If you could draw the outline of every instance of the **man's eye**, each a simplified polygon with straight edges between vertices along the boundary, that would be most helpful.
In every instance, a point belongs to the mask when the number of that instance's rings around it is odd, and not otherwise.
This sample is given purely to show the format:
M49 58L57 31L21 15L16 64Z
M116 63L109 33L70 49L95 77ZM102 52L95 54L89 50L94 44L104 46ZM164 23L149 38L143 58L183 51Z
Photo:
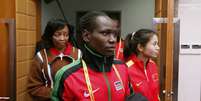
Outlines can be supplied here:
M105 31L104 31L99 33L101 33L101 34L105 36L109 33Z

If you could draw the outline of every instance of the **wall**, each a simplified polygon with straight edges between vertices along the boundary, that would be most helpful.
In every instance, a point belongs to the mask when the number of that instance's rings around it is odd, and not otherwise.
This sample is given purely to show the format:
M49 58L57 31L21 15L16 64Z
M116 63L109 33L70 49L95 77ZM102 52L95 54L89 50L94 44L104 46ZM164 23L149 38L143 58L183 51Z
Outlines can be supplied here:
M64 8L65 14L70 22L71 24L75 24L76 12L76 11L83 10L114 10L121 11L122 15L122 32L125 34L135 31L140 28L152 28L151 25L152 18L154 17L154 8L155 4L154 0L83 0L61 0L62 4L62 5ZM56 4L56 2L53 2L49 4L48 5L43 2L42 3L42 28L44 31L44 28L48 20L52 18L57 17L62 18L61 14Z
M15 0L16 4L16 70L17 92L16 90L17 101L30 101L29 97L28 97L26 88L27 82L27 77L28 75L31 62L34 52L35 44L37 39L38 27L40 27L39 24L38 17L40 17L40 12L37 12L40 7L39 0Z
M191 50L193 49L187 50L182 50L181 48L179 59L180 59L179 64L179 86L178 91L179 89L178 96L178 101L201 101L200 97L201 93L200 94L201 87L200 89L201 81L201 61L200 63L201 57L201 50L197 51ZM201 45L201 29L200 31L201 22L200 17L201 19L201 1L199 0L180 0L179 3L179 17L181 22L180 27L180 43L183 44L192 44L197 43Z

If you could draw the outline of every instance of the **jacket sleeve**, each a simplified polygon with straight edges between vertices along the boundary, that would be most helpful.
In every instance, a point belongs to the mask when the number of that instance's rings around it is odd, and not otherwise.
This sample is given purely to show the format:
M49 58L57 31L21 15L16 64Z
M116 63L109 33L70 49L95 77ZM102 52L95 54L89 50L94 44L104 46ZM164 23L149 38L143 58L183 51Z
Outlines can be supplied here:
M38 56L35 56L32 62L32 63L29 74L28 81L28 90L29 94L33 97L32 98L42 101L50 101L51 97L51 91L52 89L46 85L45 81L46 81L43 75L42 70L42 65L43 67L42 63L39 58L36 57Z

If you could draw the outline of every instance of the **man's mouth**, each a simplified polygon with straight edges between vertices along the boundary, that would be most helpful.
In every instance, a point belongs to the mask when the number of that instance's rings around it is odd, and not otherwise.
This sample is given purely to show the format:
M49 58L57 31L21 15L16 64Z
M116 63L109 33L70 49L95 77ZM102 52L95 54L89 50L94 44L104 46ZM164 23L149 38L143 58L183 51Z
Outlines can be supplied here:
M114 51L115 49L115 47L107 47L106 51L107 50L110 51Z

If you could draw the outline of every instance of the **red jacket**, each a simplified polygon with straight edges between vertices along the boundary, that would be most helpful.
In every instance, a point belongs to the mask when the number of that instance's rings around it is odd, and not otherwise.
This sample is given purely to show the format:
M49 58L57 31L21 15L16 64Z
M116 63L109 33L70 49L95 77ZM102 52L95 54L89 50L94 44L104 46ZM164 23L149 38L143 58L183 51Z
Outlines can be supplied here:
M131 84L132 84L135 93L136 92L140 93L144 96L150 101L160 101L159 94L159 81L157 67L156 63L150 59L147 64L146 68L145 70L143 61L139 60L136 56L137 55L132 54L128 59L126 62L126 66L127 65L129 69L128 70Z
M92 88L93 96L94 94L95 101L109 101L110 98L112 99L110 101L125 101L126 97L129 96L128 75L127 66L121 62L116 60L113 60L113 57L102 57L96 56L88 51L86 52L88 53L83 54L83 58L86 62L89 76ZM79 62L80 63L76 64L65 71L62 77L59 89L59 95L60 100L65 101L90 101L90 97L84 74L83 63ZM111 65L114 65L118 72L121 79L121 81L118 76L118 75L115 71L114 67Z

